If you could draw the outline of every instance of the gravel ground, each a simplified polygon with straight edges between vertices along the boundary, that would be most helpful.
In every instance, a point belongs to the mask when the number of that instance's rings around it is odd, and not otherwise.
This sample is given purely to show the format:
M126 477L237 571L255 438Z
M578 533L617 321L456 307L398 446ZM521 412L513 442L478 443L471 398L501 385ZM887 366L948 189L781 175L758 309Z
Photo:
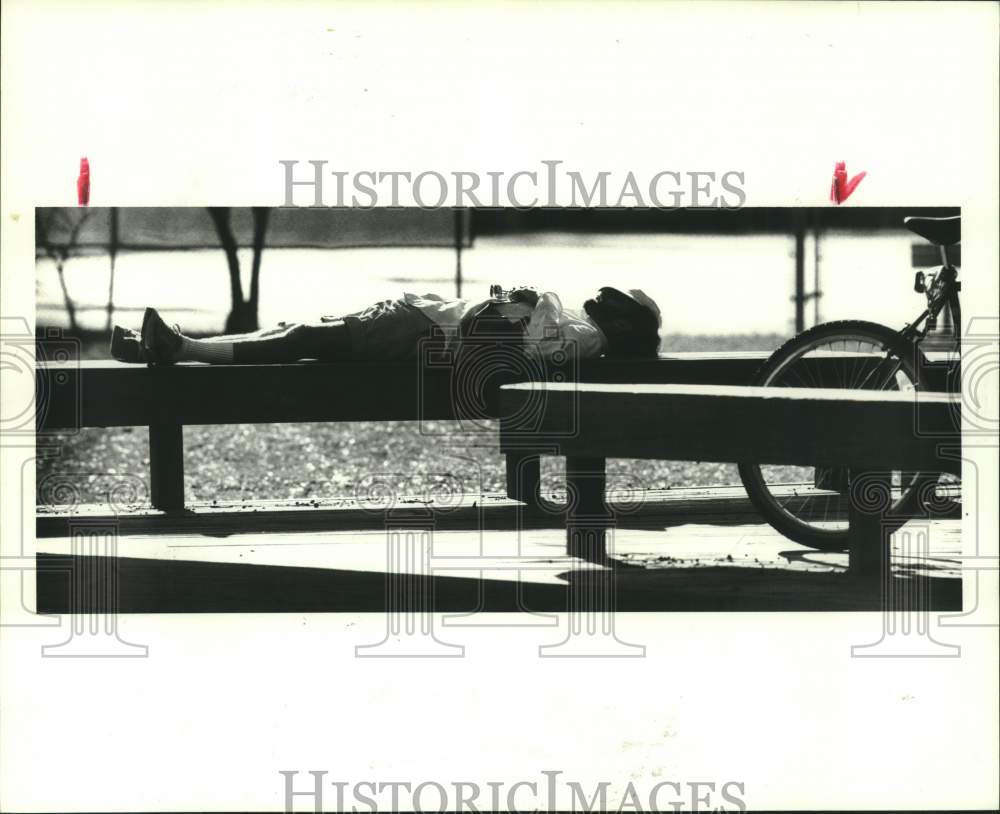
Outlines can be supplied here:
M191 501L341 497L365 494L375 488L390 488L401 494L440 494L441 490L499 492L504 490L504 461L497 449L495 429L456 440L450 422L394 422L384 423L199 426L185 428L186 500ZM124 484L135 489L140 501L147 502L148 437L144 428L86 429L74 435L57 435L49 439L60 454L38 456L37 473L37 503L106 502L108 489ZM633 483L647 489L739 484L735 465L641 460L613 460L608 462L609 481L620 488ZM670 337L664 341L664 350L771 350L781 342L781 336ZM562 459L543 460L543 490L556 494L561 486ZM101 347L87 348L88 358L100 358Z

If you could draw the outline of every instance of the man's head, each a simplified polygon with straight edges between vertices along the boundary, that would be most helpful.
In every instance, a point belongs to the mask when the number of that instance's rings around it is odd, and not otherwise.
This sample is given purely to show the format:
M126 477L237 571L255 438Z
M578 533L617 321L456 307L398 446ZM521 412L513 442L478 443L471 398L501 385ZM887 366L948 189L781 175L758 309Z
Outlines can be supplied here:
M656 357L659 347L660 312L655 302L641 291L633 290L627 294L612 287L602 287L595 298L585 300L584 309L588 316L597 324L608 340L608 357Z

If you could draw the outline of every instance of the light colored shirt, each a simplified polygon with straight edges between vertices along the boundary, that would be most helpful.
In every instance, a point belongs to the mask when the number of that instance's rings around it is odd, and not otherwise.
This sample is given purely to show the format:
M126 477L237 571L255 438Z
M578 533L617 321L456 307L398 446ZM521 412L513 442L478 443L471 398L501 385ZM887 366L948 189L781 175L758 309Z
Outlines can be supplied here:
M565 354L567 358L587 359L601 356L607 351L607 341L602 331L584 314L564 309L558 296L552 292L545 292L539 296L538 302L534 308L525 303L510 303L500 305L500 312L512 318L528 317L524 349L526 353L548 359L557 353ZM483 301L448 298L433 294L417 295L405 292L403 300L421 311L447 333L456 336L462 319Z

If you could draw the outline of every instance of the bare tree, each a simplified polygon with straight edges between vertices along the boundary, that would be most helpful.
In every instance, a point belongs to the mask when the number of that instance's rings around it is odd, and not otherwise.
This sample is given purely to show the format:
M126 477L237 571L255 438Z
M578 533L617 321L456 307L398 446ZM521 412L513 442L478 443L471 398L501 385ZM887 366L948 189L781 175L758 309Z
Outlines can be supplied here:
M55 264L70 324L70 330L77 331L76 307L69 293L65 278L64 264L76 247L82 227L92 214L93 210L81 209L81 217L73 223L64 208L54 208L52 209L37 209L35 222L36 232L36 243ZM61 225L69 228L69 237L64 243L58 244L51 239L51 228L57 225L57 221L62 221Z
M270 210L266 207L252 207L253 227L253 254L249 292L249 297L244 299L243 294L238 253L238 244L233 232L231 222L231 207L209 207L208 212L212 219L226 257L230 280L231 309L225 324L225 333L242 333L259 329L258 315L260 267Z

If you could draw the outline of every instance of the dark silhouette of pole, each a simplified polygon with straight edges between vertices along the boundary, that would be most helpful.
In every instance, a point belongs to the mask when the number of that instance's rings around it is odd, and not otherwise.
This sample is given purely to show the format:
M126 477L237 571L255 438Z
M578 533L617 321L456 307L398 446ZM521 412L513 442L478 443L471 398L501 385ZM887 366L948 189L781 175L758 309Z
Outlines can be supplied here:
M804 219L800 216L796 218L795 229L795 334L802 332L805 328L805 242L806 232Z
M813 290L811 296L813 297L814 313L813 325L818 325L820 322L820 299L822 294L820 286L820 262L821 258L820 245L820 234L818 226L814 225L813 229L814 251L814 261Z
M119 211L118 207L112 207L109 214L109 261L110 265L109 276L108 298L106 307L107 313L107 330L111 332L113 324L113 296L116 266L116 261L119 239Z
M456 288L456 297L461 298L462 294L462 253L464 238L464 225L463 210L457 207L454 212L454 226L455 238L456 260L455 282Z

